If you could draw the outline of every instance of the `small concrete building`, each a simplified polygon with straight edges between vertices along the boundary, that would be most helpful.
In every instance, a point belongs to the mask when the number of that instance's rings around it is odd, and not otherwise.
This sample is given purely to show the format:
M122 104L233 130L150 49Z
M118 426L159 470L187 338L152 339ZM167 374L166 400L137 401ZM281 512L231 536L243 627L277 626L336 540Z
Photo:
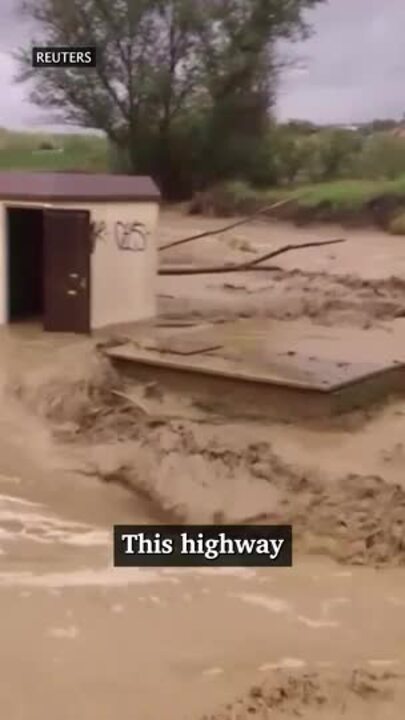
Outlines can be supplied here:
M84 333L111 325L133 322L151 318L156 314L157 250L155 235L159 213L160 193L150 178L133 176L50 173L0 172L0 325L23 320L41 319L45 331Z

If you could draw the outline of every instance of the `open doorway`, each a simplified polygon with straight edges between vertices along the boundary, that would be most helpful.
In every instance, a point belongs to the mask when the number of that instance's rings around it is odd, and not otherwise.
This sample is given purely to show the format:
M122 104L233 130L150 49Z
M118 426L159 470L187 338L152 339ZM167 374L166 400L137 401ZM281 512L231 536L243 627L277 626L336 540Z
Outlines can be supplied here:
M44 312L44 217L42 209L24 208L7 208L8 239L8 319L10 323L24 321L41 320Z
M91 240L90 212L86 210L46 209L23 207L7 207L8 260L7 275L8 299L8 323L40 321L45 331L90 334L90 262Z

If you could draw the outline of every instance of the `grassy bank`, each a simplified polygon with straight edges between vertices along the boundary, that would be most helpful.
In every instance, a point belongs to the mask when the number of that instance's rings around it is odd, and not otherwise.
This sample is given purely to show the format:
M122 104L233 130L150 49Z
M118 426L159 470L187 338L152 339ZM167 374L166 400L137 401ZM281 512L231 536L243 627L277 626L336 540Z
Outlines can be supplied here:
M108 170L108 151L107 144L103 137L92 135L62 134L28 133L16 132L0 129L0 170L12 170L75 171L100 172Z
M256 190L241 182L232 182L198 195L191 204L191 212L227 216L252 213L279 200L289 200L288 204L269 212L269 216L292 221L299 225L317 222L335 222L350 226L361 226L374 225L398 234L405 234L405 175L395 180L389 181L344 180L327 183L308 185L293 189L282 189Z

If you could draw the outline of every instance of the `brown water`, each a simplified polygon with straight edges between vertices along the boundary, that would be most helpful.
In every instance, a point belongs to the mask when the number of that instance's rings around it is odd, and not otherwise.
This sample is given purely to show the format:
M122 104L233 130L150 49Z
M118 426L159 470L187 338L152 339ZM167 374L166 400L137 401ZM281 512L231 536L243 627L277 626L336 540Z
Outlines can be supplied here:
M405 315L405 285L402 279L405 266L405 248L402 238L390 236L372 229L346 231L339 227L325 226L297 229L287 224L256 221L227 233L216 235L161 253L162 261L169 264L219 265L252 260L257 255L286 246L343 238L347 241L338 245L297 250L277 257L271 264L277 267L271 272L263 272L173 277L162 277L160 281L161 297L161 309L173 317L213 318L264 317L286 320L309 318L317 323L333 326L340 325L369 328ZM212 231L230 224L230 219L211 219L185 216L175 211L164 213L160 236L163 244L208 230Z
M5 718L18 718L111 718L115 713L124 718L196 718L241 694L248 685L273 677L275 668L281 668L284 677L310 671L319 679L327 672L338 678L352 667L364 668L374 677L389 672L399 676L393 687L400 693L405 665L405 597L403 571L343 568L321 559L303 559L291 570L215 572L204 571L124 570L111 568L111 540L108 524L78 524L47 506L38 506L5 494L0 499L1 550L0 597L2 624L0 699ZM107 518L107 501L111 523L122 519L121 498L113 493L104 496L92 488ZM88 501L90 495L71 477L70 492L77 504ZM383 717L402 718L400 707L391 696ZM345 688L349 710L345 717L362 717L355 703L356 715L351 714L350 692ZM9 492L16 479L2 480ZM371 703L364 700L361 712Z
M157 427L118 409L106 411L107 382L89 343L65 338L46 338L34 330L22 329L1 337L2 401L0 407L0 575L1 645L0 707L6 720L82 720L134 720L200 720L204 713L229 720L250 718L252 702L262 720L269 706L275 708L271 717L336 719L403 718L405 657L405 584L403 552L398 529L405 518L403 502L405 406L401 399L335 427L252 422L240 417L216 423L207 413L190 411L181 394L142 395L154 413L175 414ZM291 569L221 572L115 569L111 565L111 526L115 523L156 521L164 514L180 513L185 520L252 517L264 511L294 521L298 536L296 565ZM245 699L245 704L222 713L218 708L264 682L264 690ZM373 253L395 253L400 247L372 236ZM187 283L177 283L176 291L197 302ZM177 236L189 232L177 216ZM364 671L354 683L351 671L355 667ZM89 421L88 410L97 407L99 411ZM364 540L377 532L371 547Z

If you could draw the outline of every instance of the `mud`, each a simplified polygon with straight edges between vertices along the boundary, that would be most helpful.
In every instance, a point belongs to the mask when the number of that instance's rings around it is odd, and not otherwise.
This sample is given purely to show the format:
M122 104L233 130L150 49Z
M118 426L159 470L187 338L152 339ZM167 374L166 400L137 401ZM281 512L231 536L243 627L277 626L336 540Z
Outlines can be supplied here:
M245 697L212 716L206 716L202 720L243 720L254 717L259 720L276 719L288 717L315 718L343 717L358 720L369 717L370 712L378 712L385 717L390 717L390 709L396 695L395 674L385 673L376 674L360 670L355 670L344 677L337 677L327 673L323 676L316 673L292 674L275 668L272 679L262 685L256 685L250 688Z
M282 320L294 320L308 318L319 324L330 326L347 325L369 329L386 321L403 318L405 313L405 284L403 278L405 267L405 245L402 238L394 238L373 230L342 231L341 227L319 227L297 230L286 224L256 222L225 234L220 234L162 253L162 261L171 265L201 265L238 262L246 259L246 253L252 256L290 244L346 238L346 242L335 247L315 248L289 253L277 259L277 266L265 272L239 273L223 276L196 276L179 278L161 277L160 311L169 318L222 320L238 318L267 317ZM225 227L230 222L225 219L184 218L184 226L176 212L166 214L162 241L163 245L178 237L195 234L203 230Z
M244 720L248 718L307 718L360 720L370 717L403 718L405 657L404 589L405 541L405 402L400 398L331 423L254 422L239 407L232 418L219 416L209 392L203 404L193 405L182 391L166 388L162 382L126 384L110 367L93 341L47 338L20 330L2 334L0 356L0 561L0 608L4 622L0 660L5 669L0 685L0 704L8 720L36 720L50 715L61 720L103 720L118 715L124 720ZM370 354L376 325L397 338L404 298L405 245L375 232L369 237L360 232L351 234L349 246L285 257L278 269L250 277L160 279L160 302L167 319L265 313L301 324L309 318L316 324L366 326L370 329ZM293 522L296 541L294 568L270 573L215 573L115 570L111 566L110 532L113 523L176 522L230 523ZM262 223L228 240L213 238L195 248L168 253L166 263L228 260L262 251L265 245L309 238L281 226L276 239ZM207 227L211 222L170 213L163 214L162 242Z
M368 329L382 321L387 321L405 317L405 282L400 278L394 276L386 280L366 280L356 277L333 275L325 273L313 273L296 270L287 271L280 268L275 268L266 273L265 280L262 273L257 273L255 278L239 278L235 281L226 281L217 290L222 291L222 297L201 303L200 299L188 301L187 314L181 308L182 303L181 298L162 297L161 306L165 316L172 318L187 317L191 319L229 320L240 318L266 317L281 320L311 319L322 325L332 326L337 323L361 327Z
M174 419L158 411L165 393L154 388L153 412L143 413L150 397L150 386L137 388L140 398L137 403L103 357L86 349L77 365L81 369L79 378L74 364L58 378L56 368L48 380L42 374L34 376L24 385L15 385L8 390L53 424L58 442L71 443L77 469L86 476L130 489L141 503L146 503L154 520L188 523L293 523L297 552L324 554L342 563L390 566L405 565L405 486L398 480L386 478L384 473L358 472L327 471L313 462L303 461L295 450L295 455L282 453L272 435L283 433L292 445L297 432L296 426L271 422L261 427L241 418L238 423L211 421L207 412L200 420L185 418ZM380 451L380 466L388 468L391 463L403 466L403 445L397 443L392 459L388 449ZM312 440L316 430L301 427L300 443ZM365 418L357 429L360 453ZM172 401L181 415L181 398L172 397ZM378 412L373 422L380 420Z

